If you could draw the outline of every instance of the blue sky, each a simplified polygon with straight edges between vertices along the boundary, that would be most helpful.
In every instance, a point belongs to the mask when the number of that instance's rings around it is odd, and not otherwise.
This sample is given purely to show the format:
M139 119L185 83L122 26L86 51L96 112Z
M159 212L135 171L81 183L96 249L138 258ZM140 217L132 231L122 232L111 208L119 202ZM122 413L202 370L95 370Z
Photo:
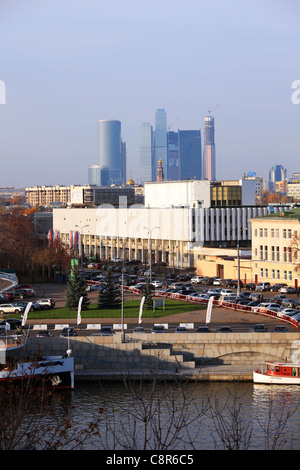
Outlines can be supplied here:
M139 130L143 121L154 123L156 109L163 108L167 111L168 123L173 129L203 129L203 121L208 109L214 107L217 172L217 179L235 179L250 171L267 178L269 169L275 164L284 164L289 176L300 169L300 105L292 102L292 82L300 79L300 2L296 0L205 0L108 0L0 0L0 79L6 85L6 104L0 104L0 125L1 159L0 186L22 187L46 184L84 184L88 182L88 165L97 163L97 121L101 119L119 119L122 124L122 138L127 142L128 172L138 183L139 173Z

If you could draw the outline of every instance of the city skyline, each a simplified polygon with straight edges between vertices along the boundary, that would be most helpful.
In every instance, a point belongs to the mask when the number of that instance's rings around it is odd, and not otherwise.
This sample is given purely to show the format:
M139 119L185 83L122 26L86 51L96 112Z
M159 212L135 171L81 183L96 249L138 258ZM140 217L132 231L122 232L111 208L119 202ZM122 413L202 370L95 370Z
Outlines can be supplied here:
M192 0L143 3L143 9L136 0L125 2L115 0L110 3L76 0L38 2L33 0L22 2L3 0L0 7L0 38L2 46L0 53L0 79L1 83L0 110L1 165L0 186L24 187L33 185L84 184L88 183L88 166L97 163L97 122L106 118L122 122L122 140L126 143L127 175L139 182L140 125L144 122L152 121L158 109L166 109L168 131L196 129L203 131L204 119L210 109L215 120L217 157L217 179L236 179L251 171L267 179L269 170L275 165L284 165L288 177L299 170L300 131L300 100L293 100L294 84L300 80L299 39L300 6L297 1L289 1L209 2Z

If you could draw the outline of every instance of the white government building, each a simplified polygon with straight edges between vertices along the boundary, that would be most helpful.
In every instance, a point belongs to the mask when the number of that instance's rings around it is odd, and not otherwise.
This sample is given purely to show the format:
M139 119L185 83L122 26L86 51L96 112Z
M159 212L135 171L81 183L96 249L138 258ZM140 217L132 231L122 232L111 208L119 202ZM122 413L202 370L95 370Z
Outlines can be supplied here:
M235 246L238 239L241 246L250 244L251 234L250 219L268 213L269 208L255 206L255 182L240 179L238 183L241 188L242 206L211 207L211 194L212 182L204 180L186 180L165 182L145 183L145 205L136 204L128 207L121 196L118 209L107 203L94 208L61 208L53 209L53 231L67 247L78 249L80 255L82 246L86 257L94 256L100 259L115 259L138 260L147 264L151 252L153 263L166 263L172 266L182 268L196 267L196 259L204 246L219 247Z

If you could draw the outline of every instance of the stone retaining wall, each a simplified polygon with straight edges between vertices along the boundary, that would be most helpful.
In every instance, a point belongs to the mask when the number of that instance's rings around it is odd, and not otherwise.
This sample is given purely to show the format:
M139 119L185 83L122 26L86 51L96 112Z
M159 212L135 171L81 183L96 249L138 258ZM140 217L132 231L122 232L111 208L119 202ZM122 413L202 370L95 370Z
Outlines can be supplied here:
M28 338L26 346L26 354L30 356L39 350L44 354L55 355L63 355L70 346L75 359L75 367L79 369L112 370L119 371L126 370L161 369L168 371L190 369L209 364L242 364L255 365L266 360L283 361L287 359L296 362L300 362L300 333L296 332L286 333L194 333L173 334L169 333L161 334L126 334L126 342L122 342L122 336L120 332L110 336L80 336L68 339L60 337L40 338Z

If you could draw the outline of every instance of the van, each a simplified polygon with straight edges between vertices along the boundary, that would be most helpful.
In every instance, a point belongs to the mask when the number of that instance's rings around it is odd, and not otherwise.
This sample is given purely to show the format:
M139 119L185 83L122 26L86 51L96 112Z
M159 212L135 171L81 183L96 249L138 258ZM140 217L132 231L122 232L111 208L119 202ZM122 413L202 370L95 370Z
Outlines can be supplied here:
M254 290L262 292L263 291L269 291L271 287L270 283L268 282L261 282L256 285L256 289Z
M219 299L219 301L223 302L234 303L236 302L237 296L235 295L221 295Z

